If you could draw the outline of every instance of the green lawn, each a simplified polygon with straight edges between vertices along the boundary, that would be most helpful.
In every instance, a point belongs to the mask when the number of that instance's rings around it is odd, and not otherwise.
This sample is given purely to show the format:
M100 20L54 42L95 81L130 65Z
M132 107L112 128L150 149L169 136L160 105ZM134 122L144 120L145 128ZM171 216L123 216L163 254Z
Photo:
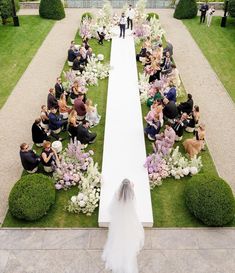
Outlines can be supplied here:
M2 107L11 93L16 84L24 72L32 59L54 24L55 21L51 20L47 20L43 19L38 16L19 16L20 23L20 27L15 27L12 25L5 25L7 26L0 25L0 81L0 108Z
M226 28L220 27L221 17L213 17L211 26L208 28L205 24L200 26L198 17L188 20L183 20L183 22L188 29L191 34L216 73L228 92L234 102L235 100L235 18L228 18Z
M56 202L52 208L45 217L41 218L41 220L33 222L20 221L15 218L8 212L3 224L3 227L98 227L98 209L96 209L92 216L86 216L80 213L79 215L67 212L64 208L68 201L73 195L77 195L78 191L77 187L73 187L73 188L66 191L62 190L56 192ZM97 133L97 138L95 143L90 145L87 150L91 149L96 153L93 157L95 162L98 162L100 171L102 166L103 144L104 139L105 117L107 97L108 82L108 78L103 80L99 80L99 86L90 86L87 95L87 97L92 100L94 104L98 104L98 112L102 117L100 122L98 126L91 129ZM97 54L99 53L104 54L105 58L104 62L109 62L110 58L111 42L104 41L104 46L97 45L97 40L93 39L89 42L93 50L93 52ZM60 135L64 138L67 138L63 142L63 147L66 147L69 139L67 132ZM81 39L77 33L75 40L77 44L81 44ZM40 155L41 149L35 146L34 148ZM66 61L64 68L65 72L69 69ZM42 167L39 171L43 173ZM22 175L27 175L24 171Z

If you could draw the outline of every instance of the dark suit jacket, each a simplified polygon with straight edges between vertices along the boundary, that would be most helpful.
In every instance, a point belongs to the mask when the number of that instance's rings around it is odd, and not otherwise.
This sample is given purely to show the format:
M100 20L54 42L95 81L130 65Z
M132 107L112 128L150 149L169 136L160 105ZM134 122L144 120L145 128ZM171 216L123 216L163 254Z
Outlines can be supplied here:
M39 156L35 154L32 150L28 150L30 151L24 152L20 151L20 155L21 161L22 164L24 169L30 171L32 170L39 165L40 160Z
M69 62L73 62L76 57L76 55L73 49L69 49L68 52L68 60Z
M55 86L55 97L58 99L60 99L61 94L65 91L64 90L62 83L61 85L58 83L56 83Z
M32 138L34 143L43 143L44 140L48 140L47 134L46 134L44 130L40 125L38 127L38 125L34 123L32 126Z
M50 93L49 92L47 99L47 108L50 110L52 107L57 108L58 108L58 102L54 95L53 95Z
M85 128L82 124L78 126L77 129L77 139L83 144L88 144L91 139L91 133L89 132L87 128Z
M56 130L62 127L63 124L61 116L59 116L53 113L50 113L49 116L49 128L52 130Z
M169 101L169 103L165 105L164 110L163 108L163 113L166 118L172 119L177 117L178 116L178 112L177 107L173 101Z

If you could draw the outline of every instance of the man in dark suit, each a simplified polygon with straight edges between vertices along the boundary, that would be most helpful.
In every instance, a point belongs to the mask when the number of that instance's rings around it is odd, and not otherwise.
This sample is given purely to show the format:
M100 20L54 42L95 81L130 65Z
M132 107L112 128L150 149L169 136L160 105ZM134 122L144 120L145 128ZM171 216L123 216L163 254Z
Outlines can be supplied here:
M178 114L178 112L176 104L172 101L170 101L166 98L164 98L163 101L164 107L163 112L164 118L165 120L169 119L173 119L177 118Z
M188 114L188 115L192 112L194 101L193 103L192 95L190 94L188 94L188 98L186 102L183 102L179 104L177 108L178 108L179 115L181 113L185 113L184 112Z
M33 124L32 127L32 138L34 143L38 146L42 146L42 145L45 140L49 140L48 136L44 129L42 128L40 124L41 120L40 118L37 118Z
M59 78L58 76L57 81L55 85L55 95L56 99L60 99L61 94L64 93L64 90L60 76Z
M47 107L50 111L51 108L55 108L58 109L58 102L55 96L55 91L52 87L51 89L50 87L49 92L47 99Z
M26 143L22 143L20 146L20 156L22 165L25 170L29 173L34 173L37 171L39 163L40 163L40 158L34 151L29 149L29 145Z
M53 108L51 108L49 115L49 129L53 131L55 131L61 128L62 129L63 127L63 131L66 131L67 125L67 121L62 119L64 118L60 115L57 115L57 109Z
M81 143L82 144L89 144L94 143L95 139L97 135L96 133L93 133L88 130L89 126L89 122L86 120L84 120L77 128L77 138Z
M84 65L82 64L81 57L79 54L75 59L73 63L72 70L76 71L74 72L79 71L81 73L82 73L84 69Z
M201 5L200 9L201 13L200 19L200 23L204 23L205 22L206 14L206 13L209 8L209 7L207 3L207 0L205 3Z

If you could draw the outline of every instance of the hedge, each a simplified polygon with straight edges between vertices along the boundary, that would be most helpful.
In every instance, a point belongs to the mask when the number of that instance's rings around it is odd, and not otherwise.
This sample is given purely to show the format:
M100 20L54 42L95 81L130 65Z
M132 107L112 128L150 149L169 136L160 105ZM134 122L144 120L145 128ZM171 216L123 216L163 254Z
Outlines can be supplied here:
M229 185L222 179L218 177L213 177L199 176L200 180L191 180L186 187L185 192L185 196L186 204L192 214L206 225L209 226L223 226L228 223L234 219L235 211L235 200L231 189Z
M64 18L65 17L65 13L63 5L61 1L62 0L41 0L39 8L39 13L42 18L57 20L60 20Z
M196 17L197 13L198 10L196 1L194 0L180 0L175 9L174 16L174 18L179 19L190 19Z
M231 17L235 17L235 0L229 0L228 5L228 12Z
M15 184L10 193L9 200L9 209L12 215L17 218L22 219L29 221L33 221L38 219L44 216L48 211L55 201L55 188L52 179L47 176L40 174L33 174L24 176Z

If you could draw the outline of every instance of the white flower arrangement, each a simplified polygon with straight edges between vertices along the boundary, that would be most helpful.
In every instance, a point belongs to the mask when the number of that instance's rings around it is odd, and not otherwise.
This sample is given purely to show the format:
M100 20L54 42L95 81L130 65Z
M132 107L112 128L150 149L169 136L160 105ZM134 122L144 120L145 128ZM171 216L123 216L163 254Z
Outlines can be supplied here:
M147 101L148 97L148 92L151 86L149 83L149 75L148 75L144 73L139 73L139 82L138 86L139 86L140 97L141 103L143 103Z

